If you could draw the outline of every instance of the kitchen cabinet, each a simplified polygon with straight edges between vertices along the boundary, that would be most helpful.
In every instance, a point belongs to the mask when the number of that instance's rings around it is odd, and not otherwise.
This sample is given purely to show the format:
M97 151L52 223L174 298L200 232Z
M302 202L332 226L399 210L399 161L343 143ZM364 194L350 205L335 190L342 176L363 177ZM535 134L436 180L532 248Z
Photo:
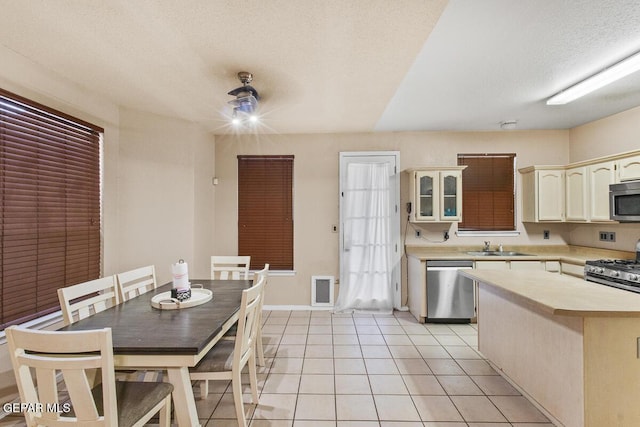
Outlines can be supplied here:
M510 270L544 270L545 265L543 261L518 261L512 260L510 263Z
M618 160L618 182L621 182L635 180L640 180L640 155L635 155L633 156L625 157Z
M564 167L531 166L533 167L524 168L519 170L522 181L522 218L523 222L560 222L565 220L565 172Z
M625 181L640 180L640 150L636 150L583 161L563 166L535 166L519 169L522 186L522 222L611 222L609 210L609 185Z
M410 215L411 222L456 222L461 220L462 216L462 171L466 166L458 167L409 169L410 197L412 209Z
M497 260L495 261L476 261L475 264L474 268L479 269L497 269L506 270L510 269L510 267L508 261L501 261Z
M611 222L609 208L609 185L615 183L616 175L616 162L612 161L608 161L594 164L588 166L589 181L589 220L595 222Z
M565 203L566 209L566 221L586 221L590 218L588 210L589 206L589 184L587 167L581 166L567 169L565 173L565 193L566 199Z
M474 268L480 270L484 270L488 269L495 270L546 270L546 261L540 260L515 260L499 260L479 261L475 261ZM554 267L551 263L548 271L554 271ZM559 272L559 264L555 270L555 271Z

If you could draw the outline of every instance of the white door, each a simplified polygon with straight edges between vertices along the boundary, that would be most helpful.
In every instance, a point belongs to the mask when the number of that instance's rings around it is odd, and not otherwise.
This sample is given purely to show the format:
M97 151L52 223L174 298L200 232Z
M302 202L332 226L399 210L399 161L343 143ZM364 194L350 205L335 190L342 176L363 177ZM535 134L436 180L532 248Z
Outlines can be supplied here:
M342 152L340 156L340 282L336 311L390 311L394 308L401 308L401 266L400 214L399 210L400 198L399 152Z

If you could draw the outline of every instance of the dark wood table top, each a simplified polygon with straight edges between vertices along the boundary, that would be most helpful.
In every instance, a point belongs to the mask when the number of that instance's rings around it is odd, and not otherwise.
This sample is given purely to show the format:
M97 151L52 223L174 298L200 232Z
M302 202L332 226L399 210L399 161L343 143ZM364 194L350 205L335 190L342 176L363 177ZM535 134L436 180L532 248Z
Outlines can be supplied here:
M114 354L151 354L194 355L201 352L221 330L222 326L237 312L240 306L242 290L251 286L252 280L192 280L191 284L202 284L204 288L212 290L213 294L212 300L200 305L184 309L170 310L162 310L151 307L151 300L154 295L171 290L171 282L142 295L60 329L71 331L110 327L112 331Z

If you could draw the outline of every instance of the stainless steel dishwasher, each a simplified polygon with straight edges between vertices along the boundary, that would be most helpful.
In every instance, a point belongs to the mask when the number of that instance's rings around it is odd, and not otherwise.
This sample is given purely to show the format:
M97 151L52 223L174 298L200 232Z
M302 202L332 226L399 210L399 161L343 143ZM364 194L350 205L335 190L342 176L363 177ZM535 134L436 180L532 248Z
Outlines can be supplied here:
M473 269L473 261L459 260L443 260L441 261L427 261L426 265L427 273L427 313L426 322L469 322L471 318L475 317L474 281L457 273L459 269Z

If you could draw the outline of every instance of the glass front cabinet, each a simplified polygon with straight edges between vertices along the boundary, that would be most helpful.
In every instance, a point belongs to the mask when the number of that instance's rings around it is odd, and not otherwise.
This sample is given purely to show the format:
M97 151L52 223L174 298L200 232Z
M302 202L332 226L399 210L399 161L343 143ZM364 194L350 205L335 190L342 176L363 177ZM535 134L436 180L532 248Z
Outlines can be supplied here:
M462 171L466 166L459 167L410 169L409 172L411 208L410 217L411 222L453 222L460 221L462 216Z

